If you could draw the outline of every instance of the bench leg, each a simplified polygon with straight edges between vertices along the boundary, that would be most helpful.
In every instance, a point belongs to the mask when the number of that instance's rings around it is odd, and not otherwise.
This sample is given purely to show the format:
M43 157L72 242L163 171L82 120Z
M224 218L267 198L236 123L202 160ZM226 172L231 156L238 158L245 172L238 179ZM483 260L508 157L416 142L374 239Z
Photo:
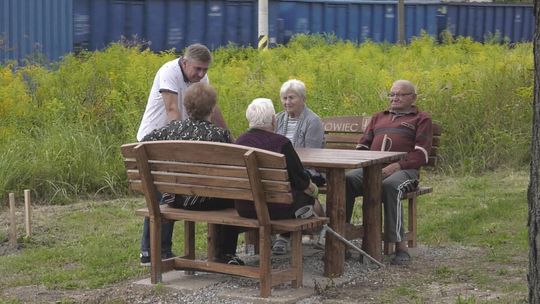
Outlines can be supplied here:
M408 247L411 248L417 247L417 212L416 208L417 204L417 196L414 196L408 200L408 228L410 237L409 238L408 243Z
M271 294L272 279L271 274L272 269L271 264L271 250L270 233L271 231L270 226L261 226L259 229L259 241L260 251L259 258L260 256L259 266L260 288L260 296L266 298L270 296Z
M254 249L254 254L259 254L260 250L259 246L257 230L249 230L244 233L245 244L245 253L249 255L248 249L250 245L252 245Z
M208 261L212 261L216 255L216 249L218 245L217 240L218 235L217 234L217 228L215 224L210 224L210 222L207 226L207 245L208 243L207 252L207 259Z
M302 231L296 231L291 233L292 248L291 249L291 267L293 270L295 279L291 281L292 288L298 288L302 287L303 283L303 264L302 241Z
M149 218L150 226L150 249L151 257L150 255L151 263L151 283L156 284L162 282L162 276L161 245L161 219L152 216Z
M396 245L392 242L384 241L384 254L386 255L390 255L394 253L394 245Z
M194 259L195 257L195 223L193 222L188 221L184 221L184 257L188 259ZM194 271L186 270L185 273L186 275L190 275L194 274Z

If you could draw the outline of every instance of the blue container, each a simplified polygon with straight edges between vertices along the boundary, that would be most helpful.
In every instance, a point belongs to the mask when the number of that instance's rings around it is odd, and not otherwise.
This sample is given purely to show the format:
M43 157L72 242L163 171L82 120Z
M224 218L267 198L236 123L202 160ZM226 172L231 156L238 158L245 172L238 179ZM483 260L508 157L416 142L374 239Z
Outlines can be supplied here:
M257 35L257 7L255 1L209 1L195 0L191 1L177 0L118 1L102 0L74 0L74 43L77 48L100 49L112 42L120 40L137 41L147 44L152 50L157 51L172 49L180 50L195 42L201 42L213 49L231 42L241 45L248 45L256 43Z
M32 60L33 57L36 61L36 54L43 54L50 60L55 60L72 51L73 37L72 27L73 19L72 0L0 0L0 62L5 62L11 60L15 60L21 63L26 58Z
M369 40L376 42L396 42L398 37L397 28L397 1L348 1L286 0L279 2L279 13L278 20L283 20L283 40L278 39L279 44L288 41L293 34L300 33L333 33L339 38L357 42L363 42ZM437 14L440 4L436 3L414 3L408 2L405 6L406 24L405 33L408 40L424 31L433 36L438 35L437 20Z
M12 59L20 61L37 51L44 53L48 59L55 60L74 50L86 49L93 50L105 48L109 43L121 40L138 42L147 45L153 52L172 49L181 50L191 43L197 42L204 43L212 49L232 43L244 46L256 46L258 31L258 0L0 0L0 63ZM332 33L338 38L360 43L369 40L376 42L396 42L398 38L397 23L397 1L325 0L271 0L269 4L269 36L271 44L286 44L295 33ZM424 32L437 38L445 28L456 36L469 36L478 41L483 41L496 33L509 42L531 41L534 33L534 16L532 4L483 4L424 2L417 2L407 1L405 5L405 37L408 41Z
M501 37L499 38L512 42L532 41L534 30L534 14L532 5L498 4L478 4L462 3L460 4L450 4L442 5L441 9L445 12L447 17L445 26L449 29L452 34L456 36L469 36L478 41L484 41L489 38L498 33Z
M174 48L179 51L194 42L204 43L212 49L232 43L244 46L257 44L257 0L133 0L129 1L97 0L74 0L74 44L76 48L101 49L111 42L122 39L137 40L147 43L152 50L160 51ZM269 34L271 43L287 43L295 33L331 33L339 38L361 43L367 40L393 43L397 41L397 1L323 0L282 0L269 2ZM406 25L405 34L408 41L424 32L435 37L447 28L455 35L470 36L479 41L498 31L511 42L532 40L534 25L532 5L468 4L464 3L414 2L407 1L405 8Z

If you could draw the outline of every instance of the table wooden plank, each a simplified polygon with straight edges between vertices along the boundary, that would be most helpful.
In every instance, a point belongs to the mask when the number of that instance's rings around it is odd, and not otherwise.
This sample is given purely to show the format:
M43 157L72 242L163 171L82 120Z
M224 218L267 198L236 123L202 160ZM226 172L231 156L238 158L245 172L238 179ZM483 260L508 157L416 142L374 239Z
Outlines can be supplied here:
M303 164L306 166L322 168L340 168L349 169L366 167L378 163L390 163L402 159L405 153L401 152L366 151L360 150L327 149L298 148L296 150Z

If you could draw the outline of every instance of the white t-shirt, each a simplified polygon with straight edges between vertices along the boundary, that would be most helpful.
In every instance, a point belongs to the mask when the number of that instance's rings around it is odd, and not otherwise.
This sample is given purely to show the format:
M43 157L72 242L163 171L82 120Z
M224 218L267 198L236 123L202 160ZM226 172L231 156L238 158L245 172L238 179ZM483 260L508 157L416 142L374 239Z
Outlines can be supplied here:
M164 127L168 123L167 119L167 115L164 102L161 94L162 90L178 94L178 107L181 111L182 115L181 120L184 120L188 117L183 103L183 98L186 90L190 83L185 81L179 63L180 57L164 64L158 71L155 76L146 107L137 135L137 140L140 141L149 133L155 129ZM209 83L208 76L206 75L201 81L202 82Z
M287 123L286 129L286 133L285 135L293 144L294 146L294 136L297 130L299 119L297 118L293 118L289 117Z

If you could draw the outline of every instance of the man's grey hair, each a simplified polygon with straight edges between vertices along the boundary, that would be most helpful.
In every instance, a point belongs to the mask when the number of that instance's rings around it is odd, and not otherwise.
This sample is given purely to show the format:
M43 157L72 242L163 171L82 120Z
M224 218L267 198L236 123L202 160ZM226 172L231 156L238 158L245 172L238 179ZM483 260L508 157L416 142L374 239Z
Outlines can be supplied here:
M250 128L273 128L273 122L275 111L273 104L271 100L266 98L255 98L250 104L247 108L246 113L246 117L248 121Z
M411 81L407 80L406 80L400 79L402 80L396 80L393 84L392 86L399 85L397 84L408 87L415 95L417 94L417 90L415 86Z
M189 60L193 60L206 63L211 63L212 59L212 56L210 50L205 46L201 44L197 43L188 46L183 57Z
M281 97L285 95L288 91L291 91L298 96L304 100L305 100L306 96L305 84L301 81L296 79L292 79L287 81L281 86L280 93Z

